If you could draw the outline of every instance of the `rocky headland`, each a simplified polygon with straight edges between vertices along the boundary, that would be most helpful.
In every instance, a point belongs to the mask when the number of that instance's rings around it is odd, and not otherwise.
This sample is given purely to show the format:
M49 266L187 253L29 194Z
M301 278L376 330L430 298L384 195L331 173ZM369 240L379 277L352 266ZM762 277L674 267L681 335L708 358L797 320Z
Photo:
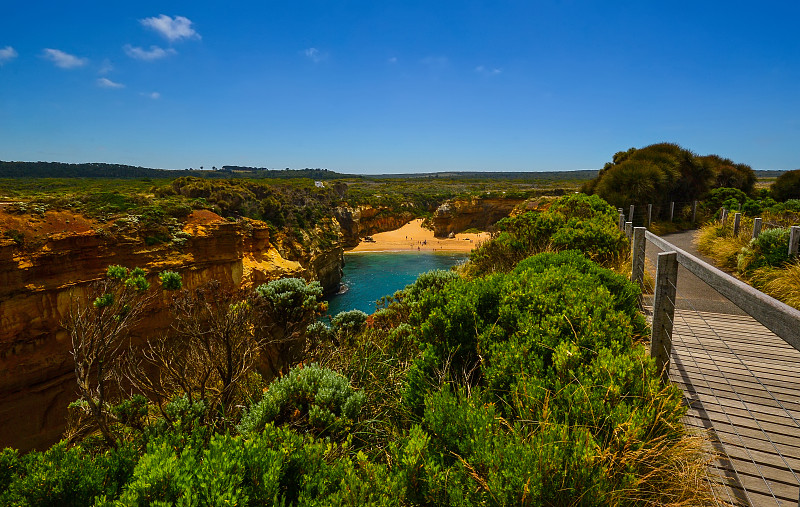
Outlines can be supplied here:
M49 234L35 243L0 239L0 395L0 447L11 445L22 450L46 446L58 439L65 426L67 404L74 399L74 379L70 339L61 325L74 296L82 294L95 281L101 278L109 265L137 266L146 269L155 281L156 274L164 270L178 271L188 289L216 279L226 288L248 288L280 277L297 276L319 280L327 291L337 290L341 276L342 250L338 223L334 219L324 220L298 238L272 233L267 223L246 219L228 221L208 211L199 210L192 213L181 227L175 241L149 245L128 227L111 231L100 227ZM163 309L150 312L135 332L141 336L154 336L168 331L169 323L167 305L159 305ZM61 223L79 223L80 217L61 218Z

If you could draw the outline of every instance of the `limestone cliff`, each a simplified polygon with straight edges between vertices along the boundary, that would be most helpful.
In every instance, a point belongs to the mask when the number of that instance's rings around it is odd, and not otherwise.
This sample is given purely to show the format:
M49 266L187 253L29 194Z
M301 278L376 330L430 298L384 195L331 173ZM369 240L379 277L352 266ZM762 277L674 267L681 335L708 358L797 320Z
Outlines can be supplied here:
M69 307L72 295L83 291L103 274L108 265L139 266L154 274L167 269L180 272L188 289L216 278L226 287L249 287L284 276L300 276L320 280L329 291L338 287L341 271L342 249L338 241L338 226L333 219L320 224L311 232L304 232L300 242L283 235L273 238L266 223L250 220L226 221L209 212L202 212L204 220L187 220L182 226L181 241L151 245L132 235L94 230L50 234L38 248L25 250L12 240L0 239L0 447L11 445L24 450L48 445L58 439L64 428L67 404L74 398L74 381L69 339L60 324ZM136 332L145 337L165 332L169 322L166 309L149 315Z
M354 207L342 206L335 209L335 216L341 228L342 247L355 247L363 237L382 232L398 229L416 217L412 212L403 210L399 211L386 208L375 208L371 206L364 206Z
M523 202L523 199L511 198L474 198L467 200L456 200L448 201L439 206L433 216L433 225L435 237L446 237L451 233L455 234L471 228L485 230L499 220L508 216L516 206Z

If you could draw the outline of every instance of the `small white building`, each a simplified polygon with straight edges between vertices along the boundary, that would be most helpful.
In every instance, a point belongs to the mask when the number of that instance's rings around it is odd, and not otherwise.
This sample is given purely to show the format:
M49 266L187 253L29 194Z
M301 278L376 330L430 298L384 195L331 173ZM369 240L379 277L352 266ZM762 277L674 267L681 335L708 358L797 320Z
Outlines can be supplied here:
M324 188L324 183L321 181L315 181L315 187L320 188Z

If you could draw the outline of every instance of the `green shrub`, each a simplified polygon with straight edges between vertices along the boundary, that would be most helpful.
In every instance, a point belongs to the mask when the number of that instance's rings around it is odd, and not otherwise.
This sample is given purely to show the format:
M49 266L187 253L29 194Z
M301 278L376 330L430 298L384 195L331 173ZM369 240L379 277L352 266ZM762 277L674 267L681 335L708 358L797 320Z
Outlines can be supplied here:
M556 199L547 211L532 211L502 220L497 224L499 234L471 253L469 269L474 274L508 271L524 258L537 253L550 250L560 251L574 249L582 251L586 256L600 263L610 263L623 255L629 243L624 234L617 229L616 210L598 197L579 194L572 194Z
M338 337L340 341L348 340L363 330L368 316L365 312L358 310L352 310L339 313L331 319L332 328Z
M161 283L163 289L172 291L182 289L182 279L179 273L172 271L164 271L159 274L159 279Z
M346 430L357 418L365 399L363 393L354 390L345 377L331 370L313 364L306 367L299 367L291 369L288 374L270 384L262 400L247 411L237 429L242 433L261 431L267 423L286 424L301 427L318 435L327 434L338 434Z
M775 200L780 201L784 201L790 199L800 199L800 170L794 170L792 171L788 171L780 175L772 184L770 190Z
M525 277L531 277L552 268L564 266L593 278L610 292L614 300L614 308L627 314L634 324L635 332L640 335L646 334L646 324L638 308L639 298L642 290L637 285L621 275L603 267L588 259L579 252L567 250L562 252L554 253L544 253L530 257L520 262L512 272Z
M135 460L136 451L130 446L124 446L92 456L79 447L68 448L66 442L62 441L44 452L32 452L17 460L13 460L13 451L4 451L2 464L14 466L14 473L4 475L11 478L4 493L0 489L0 500L9 505L64 506L79 506L92 505L95 498L103 495L116 496L124 485L130 478Z
M741 252L738 257L737 269L740 273L747 274L763 266L777 267L781 266L789 260L788 250L790 234L790 229L775 228L762 231L758 237L751 240L748 246L742 248Z

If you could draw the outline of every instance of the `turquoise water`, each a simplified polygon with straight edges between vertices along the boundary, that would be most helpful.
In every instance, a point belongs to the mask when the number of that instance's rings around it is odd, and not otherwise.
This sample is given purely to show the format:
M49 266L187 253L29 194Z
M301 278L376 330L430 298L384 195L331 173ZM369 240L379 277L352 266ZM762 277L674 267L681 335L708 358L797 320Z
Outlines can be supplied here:
M346 254L342 283L349 289L342 294L333 295L328 298L330 315L335 315L340 312L357 309L370 314L375 311L375 301L385 295L390 295L416 280L419 274L436 269L447 269L466 260L467 256L462 253L441 253L416 252L412 253L360 253Z

